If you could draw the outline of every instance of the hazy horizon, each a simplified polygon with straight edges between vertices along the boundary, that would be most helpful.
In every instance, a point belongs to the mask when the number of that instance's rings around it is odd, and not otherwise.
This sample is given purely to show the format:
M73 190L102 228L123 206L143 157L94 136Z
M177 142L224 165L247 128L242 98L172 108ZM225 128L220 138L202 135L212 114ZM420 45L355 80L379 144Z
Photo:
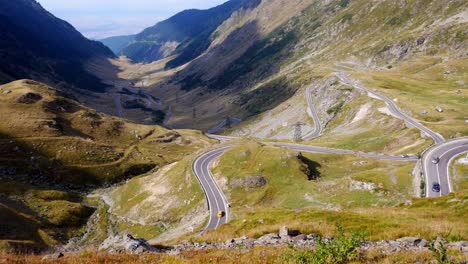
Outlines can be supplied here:
M56 16L69 22L86 37L93 39L101 39L114 36L137 34L142 30L172 16L181 11L188 9L205 9L213 7L228 1L226 0L123 0L102 0L98 2L90 0L72 0L68 1L58 0L37 0L43 7Z

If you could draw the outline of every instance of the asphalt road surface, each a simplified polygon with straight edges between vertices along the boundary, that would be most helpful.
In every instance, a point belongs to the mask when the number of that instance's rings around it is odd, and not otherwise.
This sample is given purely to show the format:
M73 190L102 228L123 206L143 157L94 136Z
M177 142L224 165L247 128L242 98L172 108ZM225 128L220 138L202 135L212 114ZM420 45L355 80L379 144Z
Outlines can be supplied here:
M193 173L195 174L205 193L207 199L208 207L210 213L209 220L204 230L215 229L221 225L227 223L229 219L229 206L224 194L216 183L210 169L212 162L223 154L227 150L233 146L228 146L207 152L197 158L194 162L192 166ZM224 212L224 216L220 217L216 214L220 211Z
M309 115L313 118L314 124L314 131L311 132L303 136L303 140L309 140L319 137L323 129L319 118L315 109L314 104L312 97L312 91L313 86L309 86L306 90L306 96L308 107L308 111Z
M335 73L341 82L345 84L367 92L380 100L384 101L389 109L393 114L406 122L422 131L433 139L436 144L444 142L444 138L439 134L433 131L419 123L419 122L403 113L395 104L392 100L376 92L366 88L351 80L342 72Z
M450 172L450 165L454 158L460 155L460 154L468 152L468 137L451 140L434 146L433 146L424 153L422 160L423 171L425 179L426 185L425 193L427 197L437 197L445 195L453 191L449 176ZM440 192L437 192L432 189L434 183L440 183ZM438 158L438 163L434 160Z
M468 152L468 137L445 141L441 135L424 126L414 119L401 112L392 100L376 92L365 88L347 78L343 72L335 74L343 83L365 91L377 98L385 102L390 111L396 116L415 127L419 129L432 138L436 144L425 152L422 158L423 173L425 178L426 186L425 193L427 197L435 197L445 195L452 192L452 188L449 176L450 164L454 158L463 153ZM229 205L223 193L217 185L210 171L210 166L214 160L221 156L224 152L233 146L227 146L207 152L196 159L193 165L193 171L200 183L206 195L210 212L210 218L205 230L214 229L227 222L229 218ZM327 153L349 155L356 155L362 157L394 161L416 161L419 159L414 156L393 156L355 151L329 148L306 145L282 143L267 143L301 152L320 153ZM310 114L314 120L315 127L314 131L304 136L305 141L318 137L322 131L322 127L313 103L311 91L312 85L306 89L306 96ZM211 134L207 134L208 137L223 141L228 141L238 139L238 137L222 136ZM433 183L440 183L440 192L432 190ZM226 215L220 218L217 215L218 211L223 211ZM437 164L433 161L438 159Z
M193 172L202 186L206 196L210 213L209 221L204 230L204 231L208 230L215 229L221 225L227 223L229 219L229 204L223 193L216 183L210 169L212 163L226 151L234 146L227 146L216 149L203 154L196 159L192 166ZM301 152L318 153L328 153L337 154L356 155L362 157L396 161L410 161L414 162L418 160L417 158L413 157L389 156L385 155L357 152L349 150L344 150L295 144L277 143L270 143L270 144ZM225 216L219 218L217 215L219 211L225 212ZM210 135L217 139L219 138L215 135Z

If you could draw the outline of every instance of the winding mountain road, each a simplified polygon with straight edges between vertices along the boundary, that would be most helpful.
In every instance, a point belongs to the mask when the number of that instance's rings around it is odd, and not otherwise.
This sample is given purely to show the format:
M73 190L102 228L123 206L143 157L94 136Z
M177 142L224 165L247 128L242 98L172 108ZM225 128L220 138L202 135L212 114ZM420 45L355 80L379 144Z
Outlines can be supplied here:
M196 159L192 165L192 169L194 174L197 178L203 189L207 199L208 209L210 212L209 221L203 231L214 229L229 221L229 206L223 192L216 183L210 170L211 164L227 150L233 146L228 146L216 149L203 154ZM216 214L220 211L224 212L224 216L220 217Z
M436 144L441 143L445 141L443 137L440 134L433 131L423 125L416 120L410 117L401 111L395 104L392 100L384 96L379 93L366 88L362 86L356 82L351 80L342 72L335 73L341 82L345 84L367 92L367 93L380 100L385 102L391 113L413 126L422 131L427 135L433 139Z
M453 191L450 179L450 164L456 157L464 153L468 152L468 137L464 137L444 142L445 143L438 144L432 147L425 152L422 158L422 166L426 184L425 193L425 197L437 197L448 194ZM433 183L440 183L440 193L432 190ZM436 158L440 159L436 164Z
M315 108L312 96L312 92L311 90L313 86L309 86L306 90L306 98L308 106L308 113L312 118L314 122L314 131L311 132L303 136L304 141L305 140L309 140L319 137L322 132L323 128Z
M376 92L365 88L347 78L344 73L340 72L335 74L343 83L365 91L374 97L385 102L390 111L396 116L422 131L434 140L435 145L429 149L423 154L422 161L423 172L425 179L426 187L425 191L426 197L435 197L445 195L452 192L452 188L449 176L450 165L453 159L459 155L468 151L468 137L447 141L439 134L424 126L416 120L401 112L392 100ZM232 148L233 145L216 149L199 156L195 161L192 168L195 175L201 184L207 198L210 217L204 231L216 228L223 224L227 223L229 219L229 205L225 196L216 183L210 170L211 164L226 151ZM415 162L419 158L410 156L392 156L380 154L368 153L339 149L321 147L306 145L283 143L274 143L270 142L269 144L301 152L352 155L369 158L393 161L400 161ZM314 121L315 130L304 136L303 139L308 140L318 137L321 133L323 129L313 103L311 89L314 86L309 86L306 90L306 97L308 105L308 111ZM238 137L223 136L211 134L207 134L208 137L222 141L228 141L239 139ZM432 190L432 183L439 183L441 187L439 192ZM220 211L226 212L222 218L216 214ZM438 160L437 164L434 160Z

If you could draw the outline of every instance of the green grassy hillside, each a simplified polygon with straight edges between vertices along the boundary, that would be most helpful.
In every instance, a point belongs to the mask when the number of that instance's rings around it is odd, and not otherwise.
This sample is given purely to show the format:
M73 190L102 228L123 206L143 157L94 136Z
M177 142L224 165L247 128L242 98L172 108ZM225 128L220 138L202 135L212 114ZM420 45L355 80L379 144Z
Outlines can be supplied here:
M60 92L43 84L28 80L22 80L0 86L0 111L2 118L0 125L0 178L2 182L0 189L0 202L3 230L22 230L17 232L0 233L0 241L20 249L22 245L35 244L37 249L66 242L69 238L77 235L84 231L84 225L89 217L95 210L82 200L86 193L100 187L120 182L145 173L158 171L161 167L179 160L190 153L210 143L197 131L170 131L161 127L138 125L125 120L101 114L74 101L60 96ZM27 229L20 229L26 222L30 223Z

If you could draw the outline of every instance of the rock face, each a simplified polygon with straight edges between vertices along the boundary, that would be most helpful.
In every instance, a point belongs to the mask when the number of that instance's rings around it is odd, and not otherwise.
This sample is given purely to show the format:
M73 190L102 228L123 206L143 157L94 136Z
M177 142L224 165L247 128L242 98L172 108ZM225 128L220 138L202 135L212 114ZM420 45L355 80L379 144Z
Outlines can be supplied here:
M152 252L157 250L151 246L146 240L142 239L137 239L129 234L125 235L120 235L112 236L108 238L100 245L99 250L107 251L111 253L124 253L122 252L133 254L140 254L146 252Z
M26 104L33 104L42 99L42 97L40 94L34 93L27 93L18 97L16 100L17 103Z
M261 175L250 175L252 176L248 176L243 179L236 179L232 181L231 185L235 188L243 187L246 189L250 189L259 188L265 186L267 183L266 179Z

